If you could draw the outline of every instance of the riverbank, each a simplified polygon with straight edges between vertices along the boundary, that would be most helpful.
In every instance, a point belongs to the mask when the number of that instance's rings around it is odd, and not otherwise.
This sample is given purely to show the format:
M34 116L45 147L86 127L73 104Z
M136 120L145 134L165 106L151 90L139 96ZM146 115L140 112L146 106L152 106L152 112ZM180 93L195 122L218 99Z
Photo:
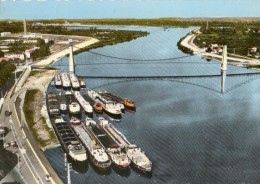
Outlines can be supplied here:
M181 45L186 48L193 51L193 54L199 55L206 58L213 59L220 61L222 60L222 55L220 55L212 53L205 52L205 49L201 48L194 44L194 40L196 37L196 35L191 33L192 34L187 34L181 42ZM234 65L241 66L255 66L260 65L260 60L254 59L248 59L239 57L230 57L228 56L227 58L229 63Z
M28 89L27 90L25 97L23 109L27 124L35 139L41 148L45 149L46 146L51 147L56 146L58 142L52 128L45 103L45 92L51 79L52 79L57 72L57 70L33 70L27 80L23 87Z
M32 65L35 67L48 67L53 63L55 62L62 57L67 56L65 55L69 54L70 49L68 48L65 49L57 52L47 57L47 58L40 61ZM73 51L75 52L79 50L87 47L93 44L98 42L100 40L98 40L94 38L87 38L86 36L86 41L84 41L80 43L73 46ZM62 35L65 36L67 35ZM61 34L60 36L62 36Z

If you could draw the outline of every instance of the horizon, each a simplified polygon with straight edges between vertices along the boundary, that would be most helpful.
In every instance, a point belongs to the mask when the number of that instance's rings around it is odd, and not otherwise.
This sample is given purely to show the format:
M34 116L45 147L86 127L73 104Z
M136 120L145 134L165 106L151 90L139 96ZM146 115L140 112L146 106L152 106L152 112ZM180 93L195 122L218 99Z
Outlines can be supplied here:
M43 19L45 18L39 19L29 19L25 18L21 19L1 19L0 17L0 21L6 21L10 20L15 21L23 21L24 19L28 21L32 21L49 20L127 20L136 19L145 20L154 19L152 20L161 19L196 19L222 19L226 18L239 19L251 19L255 18L260 20L260 16L222 16L224 17L221 16L217 17L167 17L149 18L88 18L90 19L86 18L49 18ZM256 21L258 21L257 19Z
M148 19L171 18L222 18L229 17L227 18L244 17L260 17L260 0L222 0L210 2L205 0L142 0L80 0L76 1L68 0L15 0L0 0L0 19L3 20L7 19L22 20L25 18L28 20L40 20L63 19Z

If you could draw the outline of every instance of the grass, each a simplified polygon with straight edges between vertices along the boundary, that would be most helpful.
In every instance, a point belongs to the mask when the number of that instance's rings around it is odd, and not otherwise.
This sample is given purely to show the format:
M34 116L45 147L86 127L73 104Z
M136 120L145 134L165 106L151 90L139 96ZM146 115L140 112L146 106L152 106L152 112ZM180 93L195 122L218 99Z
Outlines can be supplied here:
M34 89L32 90L28 90L26 94L23 109L24 113L28 128L29 128L34 138L40 147L42 147L42 148L46 146L51 142L57 142L55 134L52 130L52 129L47 126L46 123L46 121L42 116L39 120L37 120L42 122L47 133L48 132L50 136L50 139L48 140L44 140L38 135L37 131L38 130L34 128L34 125L37 123L33 120L35 119L35 115L34 113L35 109L32 107L34 107L34 103L36 100L37 93L40 93L40 90Z

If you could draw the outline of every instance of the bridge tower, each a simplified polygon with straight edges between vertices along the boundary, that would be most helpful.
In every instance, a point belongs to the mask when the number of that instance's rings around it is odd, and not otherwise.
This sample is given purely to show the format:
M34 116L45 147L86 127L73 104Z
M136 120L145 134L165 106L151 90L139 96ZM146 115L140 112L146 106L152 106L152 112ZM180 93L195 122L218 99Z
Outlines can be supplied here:
M73 52L73 48L71 45L69 49L70 49L69 63L69 73L74 73L74 65Z
M225 85L226 79L227 63L227 47L226 44L223 48L223 54L221 66L221 93L224 94L225 92Z

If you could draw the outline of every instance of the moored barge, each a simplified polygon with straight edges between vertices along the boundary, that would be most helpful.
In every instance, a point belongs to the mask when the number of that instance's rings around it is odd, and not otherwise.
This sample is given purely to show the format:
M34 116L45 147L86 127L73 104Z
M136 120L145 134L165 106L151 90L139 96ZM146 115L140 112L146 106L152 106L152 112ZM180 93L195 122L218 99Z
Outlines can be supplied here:
M135 145L131 144L130 143L123 134L119 131L110 123L107 122L109 121L102 119L104 118L99 118L100 122L100 125L109 136L122 148L124 148L125 151L128 157L132 162L133 165L139 169L146 172L151 172L152 168L152 163L140 148Z
M70 72L69 77L70 77L71 85L74 91L75 90L80 90L80 83L77 77L74 73Z
M80 92L76 91L75 90L74 95L75 97L81 106L83 110L84 110L87 115L92 116L93 116L93 109L89 102L88 102L81 96Z
M121 119L122 117L121 111L121 107L117 104L112 102L113 101L108 101L100 96L96 91L89 89L86 93L86 95L87 97L92 99L96 103L100 103L102 107L104 112L109 116L114 119Z
M57 136L62 146L65 151L73 160L78 161L85 161L87 158L86 150L85 149L79 141L75 134L72 130L68 123L61 117L57 117L52 119L52 124L56 133Z
M110 167L111 163L107 154L103 148L92 138L90 133L85 129L81 123L79 124L75 124L71 125L73 129L81 141L88 151L89 155L89 157L94 166L102 170L106 170Z
M103 97L110 98L110 99L115 101L124 105L125 109L129 111L136 111L136 107L135 103L131 101L126 98L124 98L124 99L111 94L112 93L110 93L106 91L102 92L99 92L99 94Z
M54 117L59 116L60 112L59 106L59 102L58 98L56 94L52 92L51 92L47 94L47 107L50 117Z
M55 77L55 84L56 88L61 88L62 87L62 83L60 74L56 74Z

